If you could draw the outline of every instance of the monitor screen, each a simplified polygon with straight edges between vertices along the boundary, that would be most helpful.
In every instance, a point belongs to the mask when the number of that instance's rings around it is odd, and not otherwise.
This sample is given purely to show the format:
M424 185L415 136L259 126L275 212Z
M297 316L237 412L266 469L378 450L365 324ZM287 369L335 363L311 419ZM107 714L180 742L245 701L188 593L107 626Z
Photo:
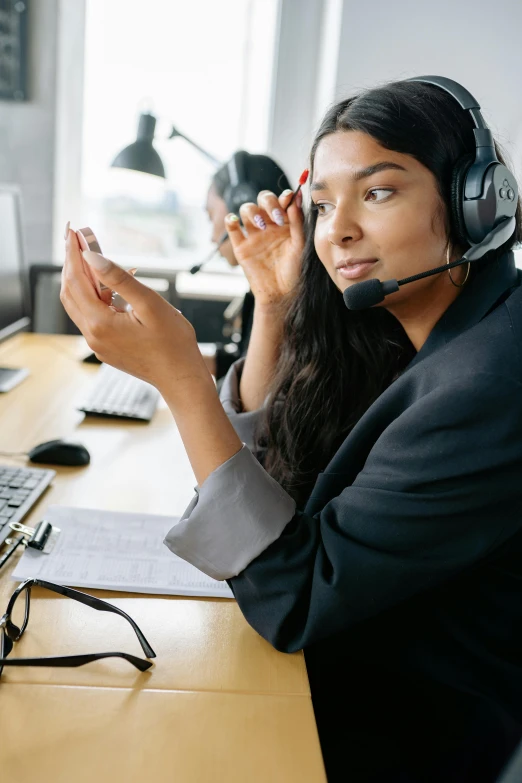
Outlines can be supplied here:
M19 190L13 186L0 185L0 341L29 326L28 287L27 270L24 263Z

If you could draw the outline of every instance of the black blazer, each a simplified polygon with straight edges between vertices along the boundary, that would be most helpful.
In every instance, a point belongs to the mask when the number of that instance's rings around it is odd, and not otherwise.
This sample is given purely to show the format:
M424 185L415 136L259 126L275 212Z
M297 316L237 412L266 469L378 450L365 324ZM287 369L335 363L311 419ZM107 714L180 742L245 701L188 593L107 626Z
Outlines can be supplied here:
M493 781L521 734L522 706L522 282L511 253L478 273L443 316L414 360L363 416L318 479L305 510L296 514L279 538L230 583L243 613L252 626L281 651L304 649L320 735L330 780L468 782Z

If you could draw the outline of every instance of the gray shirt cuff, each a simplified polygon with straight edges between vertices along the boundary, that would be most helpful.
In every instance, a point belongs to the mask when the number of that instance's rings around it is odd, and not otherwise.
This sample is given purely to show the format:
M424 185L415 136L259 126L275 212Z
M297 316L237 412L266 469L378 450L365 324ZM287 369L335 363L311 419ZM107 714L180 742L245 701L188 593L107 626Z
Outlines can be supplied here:
M250 449L255 452L258 448L255 435L260 421L264 414L263 408L247 412L242 412L242 405L239 392L239 386L245 359L240 359L232 365L224 379L221 387L220 398L224 409L236 432L241 440Z
M285 490L265 471L247 447L243 446L241 450L211 473L200 488L196 488L196 494L177 524L168 533L164 542L171 551L214 579L225 580L237 575L253 560L278 538L295 513L295 503Z

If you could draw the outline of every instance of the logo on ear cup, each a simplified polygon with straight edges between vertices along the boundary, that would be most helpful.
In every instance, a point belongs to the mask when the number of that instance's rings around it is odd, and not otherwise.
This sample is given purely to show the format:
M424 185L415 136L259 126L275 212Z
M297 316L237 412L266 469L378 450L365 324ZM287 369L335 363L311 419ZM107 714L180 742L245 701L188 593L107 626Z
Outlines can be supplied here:
M499 195L501 199L507 199L512 202L515 198L515 193L513 189L512 189L508 180L505 178L499 191Z

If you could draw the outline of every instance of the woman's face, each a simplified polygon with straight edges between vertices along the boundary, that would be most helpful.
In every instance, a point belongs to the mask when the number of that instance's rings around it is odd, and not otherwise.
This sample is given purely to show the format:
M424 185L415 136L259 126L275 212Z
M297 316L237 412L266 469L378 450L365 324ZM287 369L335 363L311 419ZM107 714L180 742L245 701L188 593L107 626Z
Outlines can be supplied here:
M311 195L318 212L315 234L316 252L336 286L342 291L359 282L373 278L382 280L405 278L444 264L446 260L447 239L444 224L444 208L433 174L413 157L386 149L370 136L358 131L340 131L325 137L319 144L315 154ZM439 289L452 285L447 274L430 277L405 286L385 300L387 309L403 308L410 300L422 305L422 300L433 295Z
M211 241L217 244L225 232L225 216L229 213L225 202L217 193L212 184L208 192L206 208L212 225L212 232ZM223 258L225 258L231 266L237 266L238 263L234 255L231 243L228 239L220 247L219 252Z

